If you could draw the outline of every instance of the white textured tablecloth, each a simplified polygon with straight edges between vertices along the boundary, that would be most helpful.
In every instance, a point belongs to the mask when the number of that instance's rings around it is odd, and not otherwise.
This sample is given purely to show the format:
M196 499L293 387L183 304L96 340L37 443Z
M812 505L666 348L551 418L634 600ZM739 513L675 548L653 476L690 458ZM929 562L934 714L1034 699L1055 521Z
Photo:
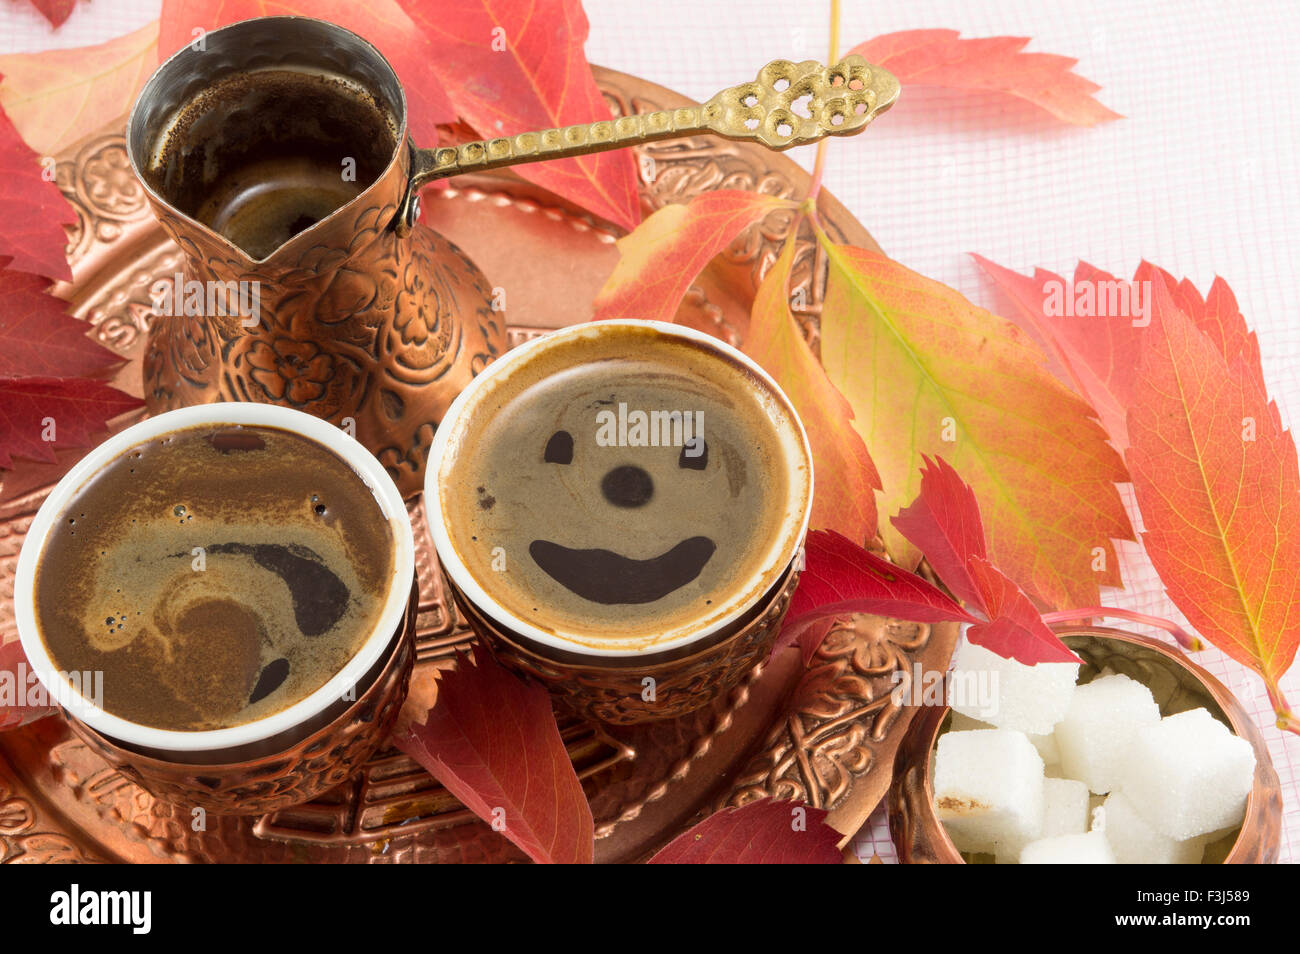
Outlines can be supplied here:
M913 0L903 5L844 0L840 51L881 32L928 27L955 28L970 36L1016 35L1034 38L1028 49L1077 57L1079 73L1104 86L1098 98L1127 118L1090 129L1063 126L1022 106L956 94L908 91L903 103L857 139L833 143L826 183L893 257L989 306L994 302L968 251L1025 273L1037 265L1068 274L1080 258L1125 277L1145 258L1206 289L1216 274L1228 280L1261 344L1266 379L1288 425L1300 415L1300 295L1293 263L1300 259L1300 182L1296 167L1300 72L1294 68L1294 51L1300 47L1300 7L1284 0L1229 4L1214 0L1106 0L1065 4L1032 0ZM588 0L590 60L633 73L700 99L740 81L771 58L825 57L829 3L719 0ZM84 0L58 32L26 5L8 0L0 4L0 53L97 43L137 28L158 16L158 0ZM1283 862L1300 859L1300 739L1276 731L1260 679L1211 649L1196 658L1227 683L1262 726L1285 792ZM1124 548L1126 591L1107 595L1107 601L1162 616L1180 618L1138 546ZM861 859L895 857L880 809L854 845ZM1283 680L1283 690L1300 706L1299 668ZM812 147L791 154L810 169Z

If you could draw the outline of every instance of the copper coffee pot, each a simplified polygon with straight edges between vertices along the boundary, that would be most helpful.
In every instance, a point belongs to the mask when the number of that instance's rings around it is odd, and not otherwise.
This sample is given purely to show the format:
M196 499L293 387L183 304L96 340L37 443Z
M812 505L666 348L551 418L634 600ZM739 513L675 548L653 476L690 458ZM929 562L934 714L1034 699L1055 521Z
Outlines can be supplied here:
M428 447L443 412L468 381L506 348L506 324L487 279L459 248L417 222L419 189L433 179L520 163L592 153L667 138L706 134L756 141L776 150L857 132L894 103L900 88L895 77L852 54L828 69L812 61L768 63L753 82L726 89L705 104L432 149L418 149L408 137L405 95L391 66L371 44L337 25L303 16L250 19L206 34L162 63L140 93L129 118L126 143L130 161L161 224L185 253L185 273L156 288L144 370L144 394L150 413L209 401L258 401L294 406L347 428L379 458L408 498L422 489Z

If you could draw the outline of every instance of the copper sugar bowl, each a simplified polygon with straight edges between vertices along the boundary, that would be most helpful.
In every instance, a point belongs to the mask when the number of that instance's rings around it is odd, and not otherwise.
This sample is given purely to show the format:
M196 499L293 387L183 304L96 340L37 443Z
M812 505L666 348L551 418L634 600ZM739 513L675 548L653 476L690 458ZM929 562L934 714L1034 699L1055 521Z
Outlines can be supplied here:
M1256 772L1243 823L1235 838L1227 837L1206 848L1206 863L1253 864L1278 862L1282 819L1281 786L1262 735L1241 703L1217 678L1174 648L1152 638L1107 627L1079 627L1059 630L1062 640L1084 661L1079 676L1085 682L1104 669L1122 673L1149 687L1163 716L1203 707L1252 745L1256 758ZM897 754L889 797L889 828L902 863L966 864L934 810L933 755L938 738L947 729L949 709L945 706L928 706L921 709L909 727Z
M726 89L704 104L437 148L418 149L408 136L406 96L391 66L370 43L337 25L305 17L267 17L243 21L202 35L162 64L140 93L127 123L127 154L159 221L185 254L185 273L157 283L144 367L144 396L150 413L211 401L257 401L293 406L344 427L379 458L407 498L421 491L430 441L443 412L474 375L507 348L506 322L487 279L459 248L417 222L419 188L436 178L698 134L755 141L775 150L859 132L898 98L898 79L853 54L831 66L777 60L761 68L756 80Z

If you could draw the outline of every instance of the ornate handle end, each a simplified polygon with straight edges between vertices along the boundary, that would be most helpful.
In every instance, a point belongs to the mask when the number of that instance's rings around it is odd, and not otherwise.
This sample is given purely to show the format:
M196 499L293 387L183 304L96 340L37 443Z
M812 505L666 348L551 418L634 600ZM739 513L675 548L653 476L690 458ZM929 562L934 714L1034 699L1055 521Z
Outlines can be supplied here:
M811 59L797 64L786 60L774 60L760 70L755 81L724 90L702 107L702 118L708 129L732 139L754 139L777 151L817 141L828 135L852 135L862 130L871 120L894 105L900 92L899 80L888 71L870 64L860 55L851 54L828 68Z

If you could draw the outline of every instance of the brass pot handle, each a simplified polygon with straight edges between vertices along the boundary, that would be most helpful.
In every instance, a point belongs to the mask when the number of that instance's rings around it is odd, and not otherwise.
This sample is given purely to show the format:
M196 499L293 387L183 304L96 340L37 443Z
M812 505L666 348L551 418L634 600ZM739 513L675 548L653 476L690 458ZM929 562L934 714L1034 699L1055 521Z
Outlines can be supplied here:
M777 151L822 140L827 135L854 135L896 102L901 86L894 75L853 53L827 69L816 61L775 60L760 69L756 80L723 90L704 104L626 116L618 118L430 149L413 149L413 165L407 194L397 219L399 233L405 233L418 215L418 190L432 180L467 172L488 170L522 163L589 154L660 140L712 133L733 140L758 142ZM795 108L806 99L806 112Z

